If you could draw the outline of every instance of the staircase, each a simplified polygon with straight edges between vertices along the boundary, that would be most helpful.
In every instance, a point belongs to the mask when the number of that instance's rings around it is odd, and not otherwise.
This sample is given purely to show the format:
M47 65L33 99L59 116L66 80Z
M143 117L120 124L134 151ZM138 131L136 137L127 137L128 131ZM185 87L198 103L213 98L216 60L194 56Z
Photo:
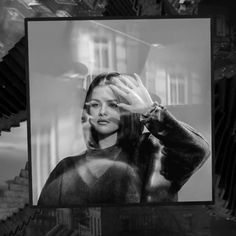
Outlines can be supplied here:
M2 189L0 191L0 220L4 220L9 217L14 213L18 212L20 208L21 209L24 208L27 203L28 205L29 199L29 194L28 167L28 163L26 163L25 169L21 169L19 175L17 176L12 180L10 180L6 181L6 186Z

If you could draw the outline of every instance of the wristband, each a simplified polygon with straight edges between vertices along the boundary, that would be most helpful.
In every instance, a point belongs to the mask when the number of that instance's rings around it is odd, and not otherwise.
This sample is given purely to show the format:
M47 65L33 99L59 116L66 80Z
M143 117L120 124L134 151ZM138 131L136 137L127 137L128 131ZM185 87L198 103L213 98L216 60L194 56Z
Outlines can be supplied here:
M140 119L141 122L145 122L149 120L154 114L155 116L158 120L158 121L162 121L162 112L165 108L157 102L154 102L150 108L149 108L147 112L141 114Z

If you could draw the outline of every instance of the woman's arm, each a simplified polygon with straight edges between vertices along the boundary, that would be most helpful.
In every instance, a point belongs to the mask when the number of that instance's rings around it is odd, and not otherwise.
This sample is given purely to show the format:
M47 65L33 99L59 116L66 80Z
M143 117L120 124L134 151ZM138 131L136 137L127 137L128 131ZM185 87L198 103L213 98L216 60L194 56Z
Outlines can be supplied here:
M147 128L154 137L158 139L161 147L160 152L157 159L161 161L161 166L156 174L158 175L159 173L167 180L171 182L172 192L177 192L181 187L197 169L199 169L209 156L210 155L210 151L208 143L205 140L198 132L188 125L184 123L179 121L165 108L161 106L156 103L154 103L147 113L142 115L142 121ZM152 173L152 178L155 179L155 173ZM155 185L155 181L153 181L153 185Z
M150 157L150 164L152 168L152 172L148 183L151 187L150 190L154 193L158 191L163 193L163 200L166 194L177 193L181 187L189 178L204 162L210 155L209 145L200 134L188 125L179 121L169 112L163 107L158 104L153 102L147 90L139 77L135 73L134 77L128 76L121 76L112 80L113 84L110 85L114 92L123 97L128 103L119 103L118 106L122 109L134 113L139 113L143 123L151 133L150 138L155 139L154 142L158 142L154 157Z

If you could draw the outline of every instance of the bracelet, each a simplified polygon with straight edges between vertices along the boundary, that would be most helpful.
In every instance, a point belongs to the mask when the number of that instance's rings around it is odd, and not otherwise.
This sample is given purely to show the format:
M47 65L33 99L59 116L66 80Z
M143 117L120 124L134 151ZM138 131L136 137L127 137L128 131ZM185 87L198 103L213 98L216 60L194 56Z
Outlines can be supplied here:
M159 103L155 101L152 105L147 112L141 114L140 119L140 121L146 121L153 115L151 114L155 114L156 117L157 115L158 120L161 121L162 119L161 115L163 110L165 109L164 106L160 105Z

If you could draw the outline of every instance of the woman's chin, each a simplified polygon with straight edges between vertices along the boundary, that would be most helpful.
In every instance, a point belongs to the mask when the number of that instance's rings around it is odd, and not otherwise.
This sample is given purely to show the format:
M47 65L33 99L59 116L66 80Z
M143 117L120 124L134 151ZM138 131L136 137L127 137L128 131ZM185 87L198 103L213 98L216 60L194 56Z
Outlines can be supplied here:
M100 126L95 128L95 129L99 134L100 135L108 135L108 136L113 134L117 132L118 128L115 129L108 126L107 126L103 125L105 126Z

